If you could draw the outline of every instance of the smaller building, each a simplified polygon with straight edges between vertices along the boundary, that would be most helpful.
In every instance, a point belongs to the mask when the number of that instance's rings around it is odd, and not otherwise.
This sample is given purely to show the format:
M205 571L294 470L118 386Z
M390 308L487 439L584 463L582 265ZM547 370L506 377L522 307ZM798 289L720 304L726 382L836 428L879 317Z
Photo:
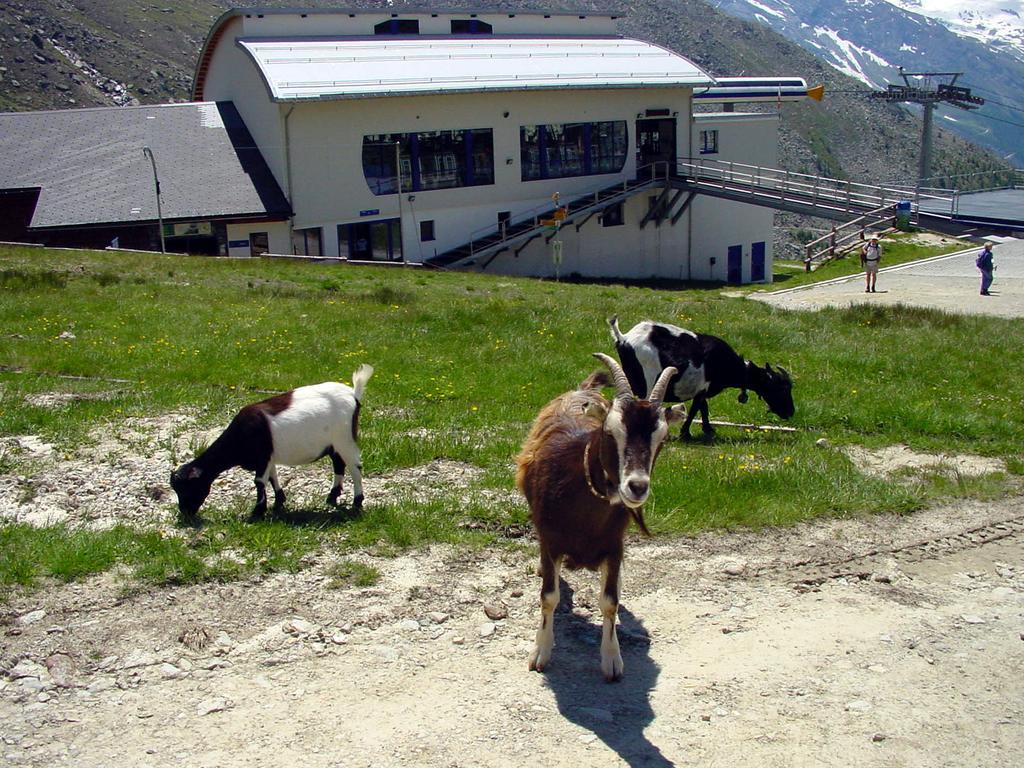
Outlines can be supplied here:
M229 249L250 254L288 251L287 228L291 208L233 104L209 102L152 106L103 108L0 114L0 240L59 246L161 249L159 222L162 217L165 248L174 252L228 255ZM161 191L158 211L157 180Z

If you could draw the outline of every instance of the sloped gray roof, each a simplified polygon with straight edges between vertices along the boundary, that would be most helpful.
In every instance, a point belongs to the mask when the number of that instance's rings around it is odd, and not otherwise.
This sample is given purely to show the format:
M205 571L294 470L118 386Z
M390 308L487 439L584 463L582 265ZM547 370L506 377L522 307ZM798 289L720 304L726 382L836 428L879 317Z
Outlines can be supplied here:
M30 228L45 228L150 221L158 219L152 166L142 147L150 147L155 158L161 187L161 202L165 221L211 218L285 218L290 208L232 102L199 103L0 114L0 189L40 187L41 191Z

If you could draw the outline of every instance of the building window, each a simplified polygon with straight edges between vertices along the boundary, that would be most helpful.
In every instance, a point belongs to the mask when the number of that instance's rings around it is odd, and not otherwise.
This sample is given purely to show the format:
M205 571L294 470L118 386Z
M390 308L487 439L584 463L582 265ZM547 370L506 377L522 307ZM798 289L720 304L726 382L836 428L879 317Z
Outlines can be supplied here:
M521 176L523 181L591 175L619 172L624 167L627 155L627 127L625 121L605 121L601 122L521 126Z
M422 242L433 241L435 240L435 224L434 220L426 220L420 222L420 238Z
M396 142L399 146L398 161L402 182L402 191L409 192L494 184L494 168L493 133L491 129L465 129L404 134L377 134L364 136L363 149L363 171L370 190L376 195L395 194L398 185L395 172L396 156Z
M318 257L322 256L321 237L321 228L307 228L305 229L294 229L292 233L292 248L293 254Z
M612 227L624 225L624 207L622 202L604 208L601 217L601 222L603 227Z
M701 154L716 154L719 152L718 143L718 130L700 130L700 136Z
M419 21L415 19L391 19L374 25L374 35L414 35L419 34Z
M467 19L463 20L451 20L451 34L458 34L481 35L488 34L492 34L493 29L491 24L475 19Z

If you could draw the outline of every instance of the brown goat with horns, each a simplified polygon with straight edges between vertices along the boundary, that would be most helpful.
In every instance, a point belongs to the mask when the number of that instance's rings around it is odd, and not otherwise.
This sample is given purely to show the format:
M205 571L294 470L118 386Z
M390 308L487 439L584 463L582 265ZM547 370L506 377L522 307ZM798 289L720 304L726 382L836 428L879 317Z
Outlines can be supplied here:
M661 403L676 368L666 368L656 381L647 400L637 399L620 365L606 354L594 353L612 373L612 382L603 370L590 376L578 389L555 398L540 411L517 459L517 485L527 499L540 544L541 622L529 663L530 669L543 671L549 662L554 644L553 615L559 600L560 568L600 570L602 580L600 606L603 617L600 667L609 683L622 677L623 665L615 628L625 533L631 519L648 535L641 508L650 491L650 475L670 424L686 417L682 404L666 410ZM600 387L614 382L616 393L611 403L601 394Z

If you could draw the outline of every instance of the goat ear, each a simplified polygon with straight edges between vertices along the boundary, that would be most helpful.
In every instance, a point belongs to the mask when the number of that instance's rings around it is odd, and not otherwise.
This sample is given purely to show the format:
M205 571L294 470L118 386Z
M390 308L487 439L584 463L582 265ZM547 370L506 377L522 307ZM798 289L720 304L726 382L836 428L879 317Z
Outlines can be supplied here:
M675 424L685 420L687 414L685 404L680 403L670 407L666 407L664 410L666 419L669 425Z
M774 373L772 369L770 362L766 362L765 366L765 370L769 373Z

